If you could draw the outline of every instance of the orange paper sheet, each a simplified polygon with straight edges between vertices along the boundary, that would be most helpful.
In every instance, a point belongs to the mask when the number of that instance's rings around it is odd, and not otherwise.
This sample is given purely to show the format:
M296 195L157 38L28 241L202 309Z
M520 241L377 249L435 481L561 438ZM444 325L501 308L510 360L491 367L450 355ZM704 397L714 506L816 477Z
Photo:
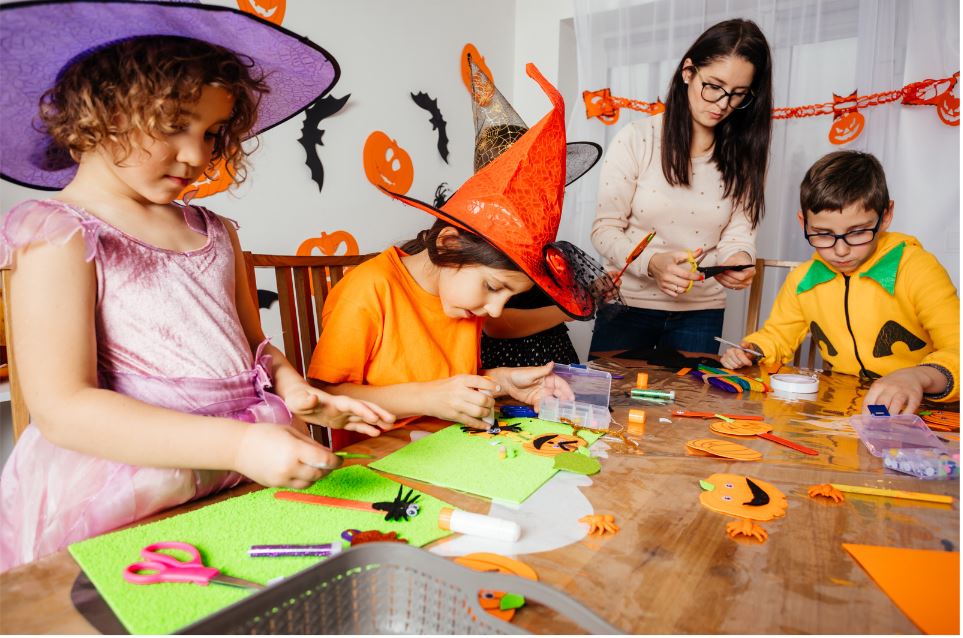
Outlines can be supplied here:
M919 629L928 634L959 635L960 577L960 552L937 551L850 544L843 543L843 547Z

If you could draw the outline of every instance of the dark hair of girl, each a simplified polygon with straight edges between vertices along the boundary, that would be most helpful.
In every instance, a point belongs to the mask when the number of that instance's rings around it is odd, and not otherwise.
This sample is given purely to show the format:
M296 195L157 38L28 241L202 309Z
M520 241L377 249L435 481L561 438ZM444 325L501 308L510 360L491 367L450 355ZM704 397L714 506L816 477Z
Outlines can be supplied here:
M674 186L688 186L691 169L690 153L692 121L687 94L688 87L683 80L683 64L688 57L696 67L702 67L729 56L741 57L753 65L752 101L746 108L735 110L715 127L712 159L722 174L724 189L723 197L730 198L734 205L744 207L753 227L757 226L765 212L764 191L771 133L772 89L770 50L766 39L754 21L733 19L712 26L701 35L684 55L671 79L663 119L661 167L668 183Z
M466 266L485 266L500 270L521 271L519 267L501 251L477 235L458 228L458 236L448 237L439 242L439 235L446 228L455 226L439 218L431 228L420 232L417 237L402 244L401 250L408 254L415 254L427 250L431 263L436 266L458 268Z

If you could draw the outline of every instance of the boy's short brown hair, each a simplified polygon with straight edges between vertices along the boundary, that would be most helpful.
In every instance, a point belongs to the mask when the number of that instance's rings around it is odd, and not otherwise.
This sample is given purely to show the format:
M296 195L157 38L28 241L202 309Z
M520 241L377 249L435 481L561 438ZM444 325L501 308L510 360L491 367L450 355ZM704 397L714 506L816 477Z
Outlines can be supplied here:
M887 210L890 200L884 170L880 163L872 154L856 151L838 151L826 155L815 162L808 170L800 186L800 203L803 214L811 213L815 214L824 211L839 211L846 207L855 203L862 203L866 209L875 210L881 215Z
M263 78L252 75L253 61L226 48L191 38L176 36L141 36L110 43L71 61L61 71L54 86L43 94L40 101L40 120L52 143L43 160L49 170L61 169L103 143L118 150L117 161L123 161L131 152L131 136L139 131L153 137L174 133L184 122L184 110L199 99L204 85L217 85L234 97L233 111L215 139L212 161L223 158L241 182L243 178L243 163L247 153L240 144L255 125L260 97L269 90Z

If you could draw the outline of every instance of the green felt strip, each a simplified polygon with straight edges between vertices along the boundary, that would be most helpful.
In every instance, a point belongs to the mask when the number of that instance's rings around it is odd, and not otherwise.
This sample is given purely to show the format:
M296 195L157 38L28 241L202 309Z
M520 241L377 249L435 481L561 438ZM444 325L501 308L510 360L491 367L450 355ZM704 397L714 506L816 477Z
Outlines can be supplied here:
M586 475L594 474L600 471L601 467L600 463L596 458L573 452L566 452L555 456L554 469Z
M491 439L462 432L459 425L453 425L409 444L397 451L368 465L373 469L489 498L495 498L515 503L521 503L551 477L555 474L554 457L533 455L520 446L518 456L500 459L497 446L490 443L504 438L510 442L512 433L501 434ZM526 434L536 435L551 433L572 434L573 428L554 422L525 418L506 419L507 424L519 424ZM601 434L582 431L578 434L591 445Z
M204 563L229 575L264 584L278 577L289 576L323 560L317 557L247 557L248 547L258 544L312 544L341 541L340 534L346 529L394 531L414 545L420 546L451 534L437 526L440 508L452 506L423 493L418 501L422 511L409 522L386 522L382 514L278 500L273 495L278 489L266 489L221 502L171 518L89 539L69 546L70 552L130 633L162 634L172 632L240 600L251 592L221 585L170 584L138 585L127 583L122 576L125 566L139 560L142 548L157 541L180 541L195 545L200 551ZM370 502L390 500L396 496L399 484L359 465L336 470L304 492Z

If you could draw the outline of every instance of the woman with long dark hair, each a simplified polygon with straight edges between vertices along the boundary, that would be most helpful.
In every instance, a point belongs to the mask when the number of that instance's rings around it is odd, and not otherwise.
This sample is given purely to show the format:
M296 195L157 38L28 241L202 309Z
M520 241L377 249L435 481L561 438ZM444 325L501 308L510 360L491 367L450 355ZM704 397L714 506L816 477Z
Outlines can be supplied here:
M735 18L710 27L691 46L672 75L664 114L631 123L618 133L607 150L601 172L597 214L592 230L592 243L605 259L607 270L619 270L637 243L653 229L657 233L653 242L622 276L621 294L628 306L615 313L601 313L596 322L591 351L601 351L660 346L695 352L716 352L713 336L721 335L726 289L741 290L750 284L755 269L727 270L707 280L694 266L741 266L755 263L755 232L764 212L764 191L771 130L771 57L767 40L754 22Z

